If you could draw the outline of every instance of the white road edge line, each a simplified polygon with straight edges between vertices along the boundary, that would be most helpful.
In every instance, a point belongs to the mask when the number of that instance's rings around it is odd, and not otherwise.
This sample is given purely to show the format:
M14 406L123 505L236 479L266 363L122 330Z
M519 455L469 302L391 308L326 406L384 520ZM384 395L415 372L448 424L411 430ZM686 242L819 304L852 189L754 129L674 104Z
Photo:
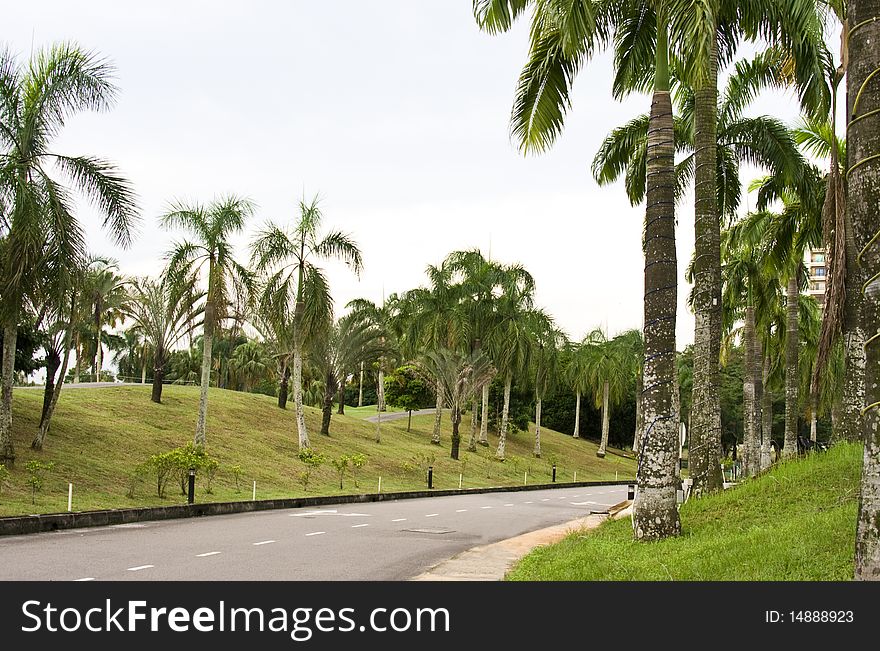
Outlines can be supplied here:
M138 571L146 569L152 568L155 566L153 565L150 564L146 565L138 566L127 568L127 571Z
M255 542L253 544L254 546L258 546L275 543L277 541L273 540L267 540L263 541Z
M321 531L315 531L317 532L313 532L305 534L305 536L312 536L325 534L327 532Z
M369 524L365 523L362 524L352 525L352 528L357 528L369 526Z
M195 555L200 558L204 557L207 557L220 554L222 552L216 551L210 551L212 552L208 552Z

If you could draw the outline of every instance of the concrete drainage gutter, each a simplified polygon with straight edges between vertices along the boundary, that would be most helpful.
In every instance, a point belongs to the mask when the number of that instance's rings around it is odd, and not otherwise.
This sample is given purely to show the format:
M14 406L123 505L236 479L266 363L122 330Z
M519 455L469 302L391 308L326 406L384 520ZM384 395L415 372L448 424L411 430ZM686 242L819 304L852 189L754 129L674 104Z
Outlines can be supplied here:
M398 492L288 498L249 501L221 502L153 507L17 516L0 518L0 535L19 535L68 529L104 526L150 521L234 514L270 510L333 505L445 496L567 488L632 484L630 480L617 481L593 481L479 488L408 491Z

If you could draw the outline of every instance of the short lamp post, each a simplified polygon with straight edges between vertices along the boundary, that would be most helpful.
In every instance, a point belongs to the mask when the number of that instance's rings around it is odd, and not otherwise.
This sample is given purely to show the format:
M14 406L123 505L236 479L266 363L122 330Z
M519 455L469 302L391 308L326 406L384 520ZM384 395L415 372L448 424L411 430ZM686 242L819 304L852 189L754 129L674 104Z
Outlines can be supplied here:
M428 468L427 475L427 485L429 489L433 489L433 466L429 466Z
M195 479L196 475L196 471L194 468L190 468L188 475L188 487L187 504L194 504Z
M552 466L552 482L555 483L556 481L557 467L555 463Z

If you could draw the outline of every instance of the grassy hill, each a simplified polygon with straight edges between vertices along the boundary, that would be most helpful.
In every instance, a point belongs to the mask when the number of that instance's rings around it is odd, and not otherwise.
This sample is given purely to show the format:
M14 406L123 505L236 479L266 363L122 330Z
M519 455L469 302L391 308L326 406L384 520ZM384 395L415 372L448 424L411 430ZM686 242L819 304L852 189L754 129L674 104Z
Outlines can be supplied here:
M633 542L630 517L606 523L588 535L573 535L555 545L540 549L525 557L507 577L512 580L848 580L852 578L862 447L842 442L826 453L817 453L800 460L779 464L765 475L715 495L688 501L680 510L684 533L678 538L652 543Z
M205 493L202 479L197 482L196 501L224 501L250 499L253 479L257 482L257 499L279 497L376 491L378 476L382 477L382 492L424 488L424 466L433 461L435 488L457 488L461 472L464 487L522 484L524 471L529 470L529 483L549 482L551 461L558 461L557 481L570 481L577 470L578 480L626 478L634 475L634 462L611 452L604 460L595 457L596 444L542 428L543 459L532 458L533 429L509 436L506 463L492 459L497 437L490 433L490 448L479 447L477 453L466 453L464 440L460 462L449 459L450 422L444 416L443 445L430 445L433 416L413 417L412 432L406 433L406 419L382 423L382 443L375 443L376 425L362 420L376 410L359 409L346 416L333 415L330 438L320 435L320 410L307 407L306 420L313 448L332 459L344 454L363 453L369 460L357 474L358 489L349 475L341 492L335 470L327 463L313 475L307 493L297 477L306 468L297 458L297 440L293 410L280 411L271 397L211 388L208 415L208 452L219 460L220 466L211 496ZM166 386L161 406L149 401L150 386L128 385L100 389L76 388L63 391L43 452L34 452L29 447L38 423L43 392L36 390L16 390L14 397L14 430L17 461L0 495L0 515L66 511L68 482L74 483L74 510L84 510L181 503L185 498L169 483L165 499L156 496L155 479L132 480L134 470L150 456L190 442L194 430L198 398L198 387ZM55 463L33 505L24 464L33 459ZM240 490L236 490L232 466L242 467ZM462 428L464 438L470 435L468 414ZM127 495L134 484L133 496Z

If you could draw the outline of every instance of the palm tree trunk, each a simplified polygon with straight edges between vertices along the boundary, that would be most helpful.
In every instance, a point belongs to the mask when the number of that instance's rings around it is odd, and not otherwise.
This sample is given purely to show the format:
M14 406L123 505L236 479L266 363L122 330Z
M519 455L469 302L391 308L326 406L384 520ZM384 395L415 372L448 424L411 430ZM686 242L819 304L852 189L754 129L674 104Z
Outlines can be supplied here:
M810 427L810 439L814 444L817 440L817 411L816 398L814 395L811 399L810 416L811 416Z
M865 365L866 361L865 346L866 335L860 319L863 310L862 281L863 277L857 257L858 253L854 238L850 210L845 217L846 227L846 286L842 330L845 354L845 366L842 395L840 402L840 417L832 435L834 440L860 441L862 437L862 428L863 422L861 410L865 403Z
M164 376L165 356L165 350L161 347L157 347L154 356L154 374L151 392L151 401L160 404L161 400Z
M306 427L303 403L302 378L302 342L297 332L294 336L293 375L292 379L298 437L298 447L300 451L310 447L310 443Z
M772 412L773 398L772 393L768 387L770 372L770 359L769 355L765 353L763 357L762 382L763 382L762 405L761 411L762 423L761 431L760 470L762 471L768 468L771 464L771 454L772 426L773 416Z
M512 376L508 373L505 382L501 424L499 434L499 441L496 450L495 457L502 460L505 458L505 449L508 424L510 398L512 385Z
M2 366L2 378L0 388L0 437L0 462L10 469L14 463L15 457L14 445L12 438L12 400L15 366L15 355L17 339L17 319L10 317L10 321L4 327Z
M208 403L208 391L210 382L212 358L212 351L215 311L216 307L213 300L206 301L204 316L203 350L201 374L200 395L198 416L194 442L196 446L206 446L206 423Z
M645 258L644 287L644 345L645 349L643 411L646 427L637 475L637 492L633 508L634 535L638 540L653 540L679 534L681 527L677 505L677 425L674 420L672 401L672 384L675 373L674 361L677 294L677 268L674 203L675 199L673 114L669 88L667 21L662 11L658 17L655 77L655 84L649 120L647 151L647 191L643 246Z
M75 348L76 358L73 381L77 383L81 382L81 363L82 349L80 339L80 335L77 331Z
M576 399L575 420L574 427L573 438L579 438L580 422L580 405L581 399L580 392L576 390Z
M461 413L459 408L453 407L451 414L452 429L451 440L451 446L450 457L455 460L459 459L460 438L459 427L461 419Z
M754 422L752 426L753 435L750 464L752 476L759 474L761 469L760 461L762 433L762 411L764 387L763 382L763 356L762 343L756 331L755 332L752 366L754 377L755 394L754 405Z
M488 423L489 401L489 386L487 382L482 388L482 401L480 417L480 433L478 442L480 445L487 446L489 445L488 438Z
M286 409L288 399L289 391L290 369L287 363L285 361L281 374L281 379L279 384L278 407L282 409Z
M747 306L745 312L743 335L744 368L743 393L743 453L741 458L744 475L753 476L753 454L756 435L756 390L754 362L755 358L755 311L753 306Z
M478 393L475 391L472 398L471 421L471 434L467 450L470 452L476 451L478 426L479 414L478 415L479 403Z
M634 440L632 450L637 456L640 450L641 441L644 431L644 421L642 407L643 379L643 372L640 370L637 377L636 390L636 404L635 427Z
M540 458L541 456L541 441L540 437L541 429L541 418L542 400L539 396L536 400L536 417L535 421L536 425L535 430L535 444L533 453L535 457Z
M431 442L433 444L439 445L441 441L441 424L443 404L442 396L438 390L437 395L435 413L435 418L432 435Z
M718 102L717 77L717 36L713 40L706 66L707 77L695 92L694 122L695 138L695 204L694 303L695 323L693 353L693 378L690 439L688 465L690 475L693 480L692 494L699 495L720 489L722 484L720 460L721 412L719 393L719 369L721 326L720 222L717 203L717 106Z
M378 408L377 404L377 411L376 430L375 443L381 443L381 424L382 412Z
M52 417L54 413L63 385L65 376L67 372L71 347L71 328L68 328L65 340L65 352L61 363L60 372L57 382L54 382L53 390L50 401L41 419L37 434L32 442L31 447L36 450L41 450L43 445L44 440L49 430Z
M95 371L95 382L100 382L101 374L101 370L103 359L103 354L101 337L102 331L101 314L102 306L99 304L96 308L95 318L96 336Z
M865 389L863 427L863 463L857 532L854 576L858 580L880 580L880 408L880 339L874 333L880 332L880 294L876 275L880 270L880 250L876 236L880 229L877 208L880 203L880 132L875 111L880 107L880 87L877 83L876 71L880 68L880 49L876 46L880 35L880 0L849 0L849 24L854 26L849 35L847 115L852 116L848 130L848 209L855 232L857 245L861 250L861 267L868 284L863 290L862 329L873 335L865 343Z
M380 362L380 367L378 371L378 391L377 393L378 409L381 412L386 410L385 398L384 379L384 371Z
M342 374L343 380L339 384L338 394L337 398L338 402L337 415L345 415L344 407L346 380L346 376L344 373Z
M363 404L363 391L364 369L364 362L362 361L360 362L359 383L358 402L357 406L362 408Z
M58 369L61 364L61 357L58 352L54 347L47 350L46 361L46 380L44 389L42 410L40 421L40 426L44 422L49 408L54 391L55 381Z
M325 376L325 382L324 395L322 409L322 423L320 433L326 436L330 435L329 430L332 414L333 398L336 391L335 378L332 373L328 372Z
M799 373L799 316L798 311L799 289L797 275L792 273L792 277L788 280L786 292L786 332L785 355L785 427L783 452L783 459L789 459L797 456L797 444Z
M146 384L147 366L147 347L144 343L142 354L142 363L141 384Z
M607 447L609 427L609 383L605 381L603 387L602 420L602 426L600 444L597 450L596 455L601 458L605 457Z

